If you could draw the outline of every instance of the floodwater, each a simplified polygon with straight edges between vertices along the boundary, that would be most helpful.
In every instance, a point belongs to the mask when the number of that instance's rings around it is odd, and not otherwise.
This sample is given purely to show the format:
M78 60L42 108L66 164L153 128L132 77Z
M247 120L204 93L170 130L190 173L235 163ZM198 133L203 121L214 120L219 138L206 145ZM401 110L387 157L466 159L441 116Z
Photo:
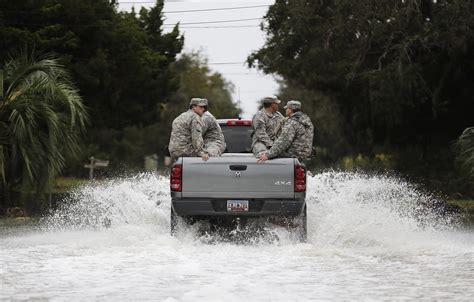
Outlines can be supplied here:
M395 177L333 172L327 172L308 178L308 243L298 243L284 228L264 224L264 231L254 235L251 230L238 230L223 238L203 232L195 225L179 238L169 236L169 211L168 182L166 178L146 174L78 189L71 200L64 201L68 206L46 217L34 228L0 230L0 300L86 300L233 301L379 300L474 300L474 231L458 226L458 217L427 208L436 198Z

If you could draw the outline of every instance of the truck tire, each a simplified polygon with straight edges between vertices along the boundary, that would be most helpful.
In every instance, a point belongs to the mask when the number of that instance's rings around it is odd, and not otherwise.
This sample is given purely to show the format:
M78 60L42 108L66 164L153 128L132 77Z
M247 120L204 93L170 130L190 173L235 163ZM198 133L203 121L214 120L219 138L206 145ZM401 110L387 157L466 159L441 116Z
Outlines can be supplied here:
M171 236L176 236L178 231L178 223L179 223L178 219L178 215L174 212L173 208L171 208L170 215L170 232Z
M303 243L308 241L307 240L307 211L306 204L301 214L295 217L294 221L295 225L295 229L294 230L296 234L298 241Z
M171 207L170 214L170 234L173 236L177 236L180 231L187 228L189 226L194 223L193 217L187 216L179 216Z

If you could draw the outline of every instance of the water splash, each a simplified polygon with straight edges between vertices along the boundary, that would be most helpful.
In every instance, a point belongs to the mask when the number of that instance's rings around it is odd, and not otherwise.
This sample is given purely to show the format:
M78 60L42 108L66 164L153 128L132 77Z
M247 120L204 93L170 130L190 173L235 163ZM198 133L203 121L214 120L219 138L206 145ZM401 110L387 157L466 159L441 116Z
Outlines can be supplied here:
M145 300L150 297L167 301L221 300L224 295L232 300L272 300L276 301L301 300L414 300L423 297L428 300L472 300L474 293L471 285L473 278L472 261L474 253L474 233L465 230L451 231L456 225L454 216L442 213L426 205L436 203L436 198L395 177L356 173L328 172L308 178L308 206L309 244L296 244L285 237L288 233L280 227L268 227L278 240L265 242L259 236L248 244L220 241L209 235L199 236L194 227L184 234L184 239L169 236L170 199L167 178L149 174L113 180L79 188L64 202L60 208L43 219L44 228L53 232L28 232L0 237L0 282L0 300L25 299L95 300L98 296L105 300ZM110 219L111 226L106 229L103 225L104 218ZM235 234L247 235L236 230Z
M150 173L145 173L127 178L118 178L104 182L96 183L76 188L69 197L62 200L59 208L42 219L42 225L48 230L93 228L98 229L127 224L132 225L157 224L164 227L169 224L169 206L170 202L169 191L169 180L165 177Z
M452 230L458 227L460 223L460 215L445 211L444 204L440 199L431 194L424 193L414 185L396 177L385 175L374 175L331 171L315 175L308 184L308 192L309 226L312 241L318 244L344 246L376 246L403 247L408 243L427 238L435 232L437 237L442 232Z
M433 204L439 204L439 199L430 194L423 193L413 185L396 177L384 175L372 175L360 173L332 172L319 173L313 177L308 177L308 225L310 242L320 244L343 245L375 245L379 244L390 245L405 244L408 236L421 232L426 233L455 228L459 219L456 215L443 213ZM43 225L46 230L75 229L102 229L110 226L114 227L126 225L140 226L147 225L156 226L160 234L169 234L169 219L170 203L168 178L149 173L127 178L120 178L79 188L55 211L43 219ZM285 242L290 236L282 228L265 226L266 235L256 234L250 242L275 242L274 237ZM190 236L205 242L211 242L215 239L192 228L188 231ZM251 232L238 230L236 235L251 237Z

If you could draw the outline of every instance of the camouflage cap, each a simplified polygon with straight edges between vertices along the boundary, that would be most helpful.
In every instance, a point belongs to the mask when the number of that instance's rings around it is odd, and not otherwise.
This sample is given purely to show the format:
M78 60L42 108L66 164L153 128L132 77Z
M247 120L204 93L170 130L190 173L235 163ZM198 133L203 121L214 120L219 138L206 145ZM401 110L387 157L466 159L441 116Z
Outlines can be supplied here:
M274 102L278 104L282 102L275 96L273 94L272 96L268 96L263 99L263 103L265 103L269 104L274 103Z
M295 110L301 110L301 102L296 100L290 100L290 102L289 100L284 108L285 109L289 108Z
M190 101L190 105L207 106L208 106L208 100L204 98L192 98Z

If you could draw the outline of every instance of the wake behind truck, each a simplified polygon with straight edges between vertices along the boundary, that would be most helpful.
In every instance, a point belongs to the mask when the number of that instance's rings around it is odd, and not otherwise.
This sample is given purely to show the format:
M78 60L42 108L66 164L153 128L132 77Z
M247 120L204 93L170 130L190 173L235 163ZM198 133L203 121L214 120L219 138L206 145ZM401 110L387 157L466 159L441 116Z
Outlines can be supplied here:
M227 147L226 152L220 157L211 157L208 161L204 161L199 157L181 157L171 166L170 179L171 201L171 234L175 236L183 225L190 224L200 220L205 220L215 225L226 224L234 221L245 222L251 219L264 217L280 221L295 233L299 240L305 241L307 236L306 181L306 171L304 165L295 158L278 158L258 163L251 151L251 135L253 131L251 120L241 120L227 119L218 121L223 131Z

